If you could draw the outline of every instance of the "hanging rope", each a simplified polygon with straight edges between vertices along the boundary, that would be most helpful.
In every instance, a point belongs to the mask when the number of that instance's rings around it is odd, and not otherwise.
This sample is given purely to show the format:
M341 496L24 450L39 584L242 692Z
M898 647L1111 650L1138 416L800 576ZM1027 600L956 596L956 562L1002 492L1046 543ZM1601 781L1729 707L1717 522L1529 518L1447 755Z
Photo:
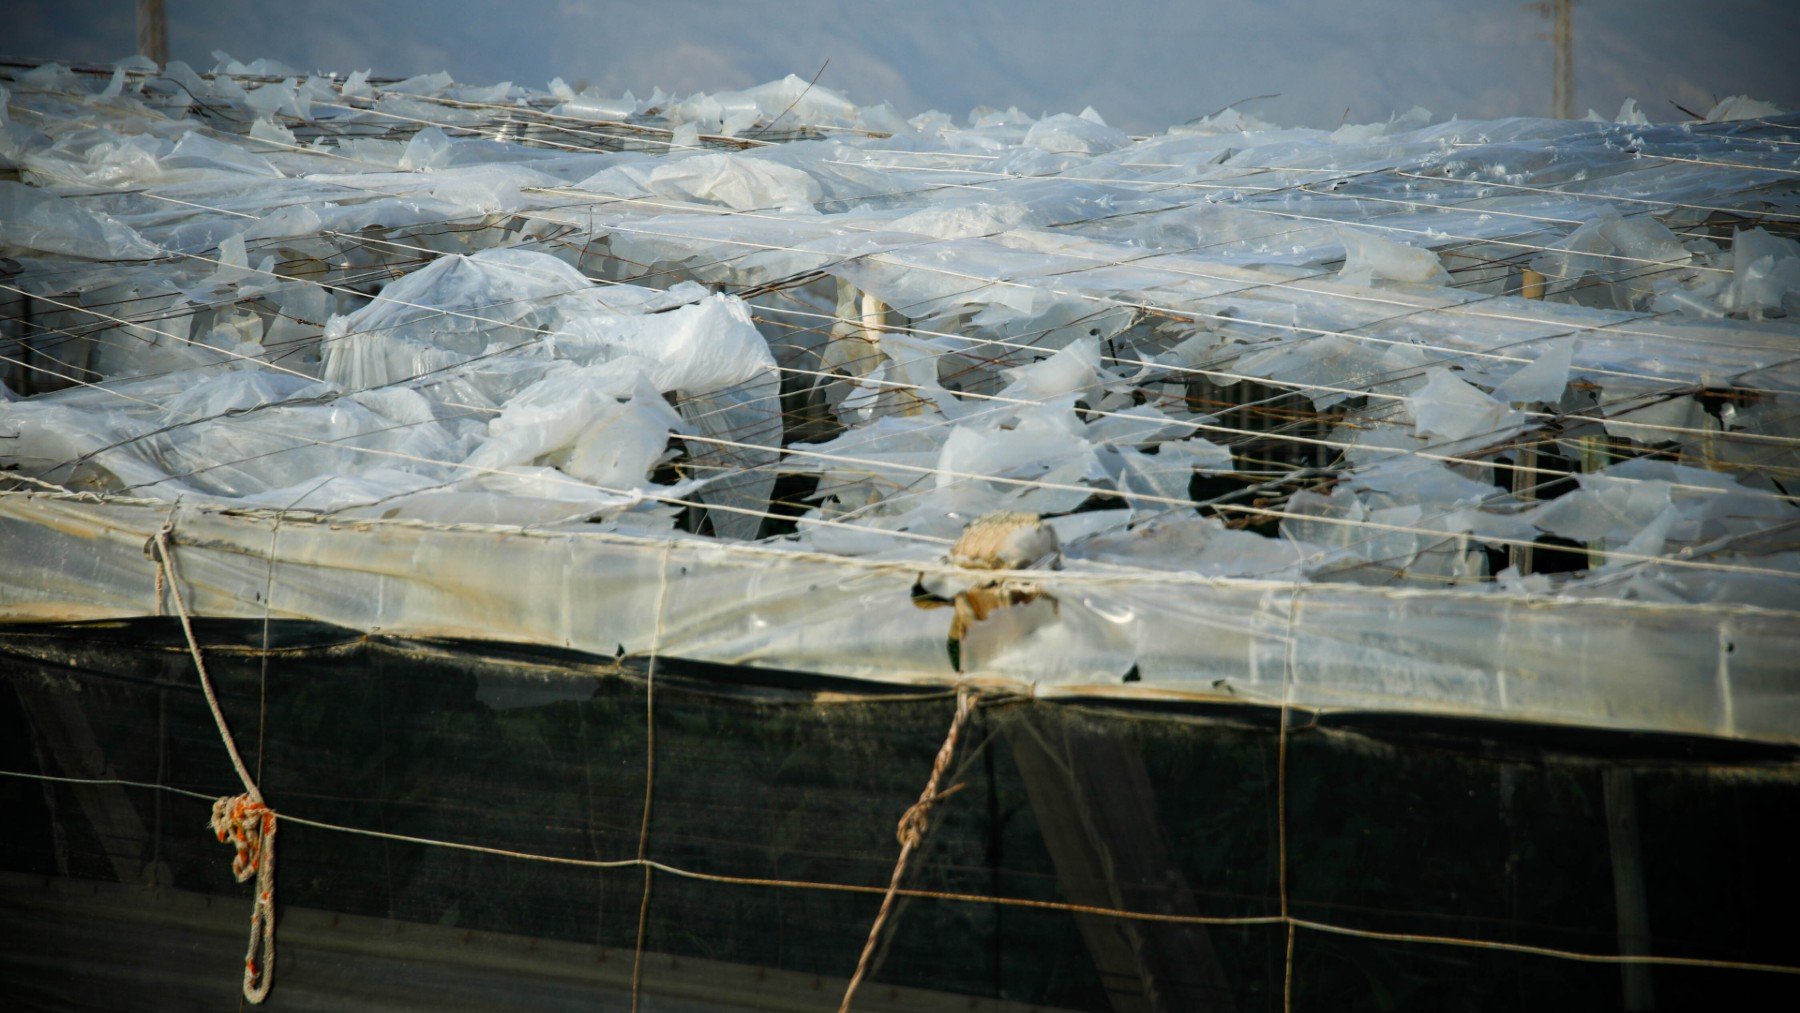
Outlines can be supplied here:
M927 783L917 802L908 808L898 822L897 835L901 848L890 882L861 953L857 967L839 1006L839 1013L848 1013L855 994L867 972L883 928L890 913L910 855L921 843L928 827L932 807L938 802L953 795L963 787L960 783L940 793L937 787L953 759L960 733L975 706L975 695L965 687L960 687L957 693L955 714L947 735L937 754Z
M659 587L656 602L654 623L649 648L645 687L645 787L636 862L643 867L643 881L632 969L630 1010L635 1013L639 1007L653 868L647 857L655 779L655 682L658 654L664 630L664 612L669 584L669 566L674 544L665 543L661 557Z
M1289 833L1288 818L1288 760L1292 691L1296 662L1296 635L1302 590L1297 585L1289 596L1285 635L1282 694L1278 731L1277 756L1277 868L1280 915L1286 926L1283 972L1282 1013L1292 1013L1293 981L1296 922L1290 914L1288 873Z
M158 564L156 576L160 603L162 588L167 586L197 671L198 680L228 754L245 791L238 795L221 797L214 802L210 826L220 842L232 844L237 849L231 867L238 883L256 877L248 945L244 963L243 994L248 1003L259 1004L266 998L272 985L274 962L274 888L276 812L268 807L241 757L211 683L177 577L170 544L172 521L156 531L145 548Z

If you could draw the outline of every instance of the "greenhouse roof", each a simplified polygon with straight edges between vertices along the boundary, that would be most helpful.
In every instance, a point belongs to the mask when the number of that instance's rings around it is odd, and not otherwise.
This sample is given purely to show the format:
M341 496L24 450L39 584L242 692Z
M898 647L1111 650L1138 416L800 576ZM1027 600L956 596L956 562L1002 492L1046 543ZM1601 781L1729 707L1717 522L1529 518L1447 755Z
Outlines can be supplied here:
M166 608L144 540L170 530L196 614L307 619L406 634L476 637L896 681L985 679L1038 691L1433 712L1800 741L1800 696L1789 675L1800 640L1800 456L1800 119L1738 97L1696 122L1516 120L1434 122L1425 110L1338 130L1282 129L1231 109L1147 138L1127 136L1094 112L1042 116L980 108L964 119L859 106L797 77L738 92L649 98L457 83L444 73L391 82L224 61L210 73L129 61L105 70L19 63L0 69L0 468L1 617L22 620L128 617Z

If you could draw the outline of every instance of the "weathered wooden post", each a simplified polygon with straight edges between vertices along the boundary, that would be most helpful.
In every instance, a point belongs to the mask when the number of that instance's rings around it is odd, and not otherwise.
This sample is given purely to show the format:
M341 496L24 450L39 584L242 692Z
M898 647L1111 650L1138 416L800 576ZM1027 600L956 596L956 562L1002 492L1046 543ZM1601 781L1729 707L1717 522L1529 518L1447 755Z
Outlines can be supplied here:
M137 53L151 59L161 66L168 62L168 51L165 6L163 0L137 0Z

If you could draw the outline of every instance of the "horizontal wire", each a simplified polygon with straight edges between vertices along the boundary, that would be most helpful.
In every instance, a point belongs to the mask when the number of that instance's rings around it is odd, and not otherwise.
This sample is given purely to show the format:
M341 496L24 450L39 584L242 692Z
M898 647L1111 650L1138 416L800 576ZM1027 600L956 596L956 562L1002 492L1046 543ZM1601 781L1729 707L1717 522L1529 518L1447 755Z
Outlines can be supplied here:
M1384 941L1427 944L1500 951L1581 962L1621 965L1674 966L1763 973L1800 974L1800 966L1705 958L1643 954L1606 954L1437 934L1384 932L1289 915L1210 915L1158 912L1007 896L901 887L893 892L904 897L959 903L1051 911L1151 923L1252 927L1286 925L1323 933ZM885 886L724 874L688 868L649 858L602 859L561 856L351 826L277 811L279 821L335 833L544 864L600 870L647 868L685 879L728 885L878 895L889 892ZM127 787L162 792L209 803L218 796L158 783L116 778L76 778L0 768L0 776L70 785Z
M1083 489L1091 493L1104 495L1109 494L1118 495L1122 498L1136 499L1148 502L1163 502L1167 504L1190 505L1196 505L1192 500L1177 500L1166 497L1157 497L1144 494L1132 494L1112 493L1108 490L1097 489L1090 487L1068 486L1071 491ZM968 474L960 474L953 477L990 481L1010 482L1021 481L992 476ZM420 458L415 455L406 455L408 459L436 464L449 467L463 467L457 462L448 462L425 458ZM717 504L704 504L671 497L662 499L667 502L678 503L682 505L698 506L705 505L715 509L722 508ZM776 516L765 511L748 511L743 508L723 508L730 512L746 512L755 513L761 516ZM1681 561L1685 564L1715 568L1722 568L1728 564L1705 564ZM374 448L367 448L345 447L349 450L380 453ZM905 533L893 532L889 529L874 529L900 537L906 537ZM1415 529L1415 533L1426 533L1443 534L1428 529ZM627 491L603 488L602 491L618 494ZM756 449L775 450L779 453L779 448L757 446ZM313 441L310 445L321 445L332 441ZM571 484L587 487L586 484L570 479ZM1326 523L1339 522L1343 520L1335 518L1325 520ZM509 473L503 469L486 469L503 473ZM857 463L870 463L847 458L845 459ZM344 439L355 438L358 434L354 434ZM648 498L659 498L651 494ZM859 525L848 525L860 529ZM1646 559L1663 557L1642 557ZM1623 559L1615 553L1615 557ZM1136 418L1131 416L1124 416L1128 418ZM1340 446L1354 446L1344 444ZM1024 402L1030 404L1036 402Z
M499 322L499 320L491 320L491 318L473 317L473 315L466 315L466 317L475 318L475 320L482 320L482 322L493 322L493 324L504 324L504 322ZM1343 446L1352 446L1352 444L1343 444ZM436 308L432 308L432 311L436 311Z

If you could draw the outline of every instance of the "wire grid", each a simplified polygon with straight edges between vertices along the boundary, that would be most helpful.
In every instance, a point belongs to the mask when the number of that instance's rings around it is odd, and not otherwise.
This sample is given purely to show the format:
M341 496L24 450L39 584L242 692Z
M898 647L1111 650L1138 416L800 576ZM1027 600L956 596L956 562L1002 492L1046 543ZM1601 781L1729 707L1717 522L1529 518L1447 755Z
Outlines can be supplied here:
M1476 290L1470 299L1419 299L1381 291L1317 287L1337 272L1328 268L1250 277L1203 258L1223 247L1243 247L1243 240L1174 247L1150 244L1140 255L1092 240L1087 247L1055 249L1056 269L1016 276L957 272L917 261L930 248L979 246L1000 236L993 233L954 239L905 239L873 254L826 258L808 271L752 284L741 277L744 263L761 254L802 254L798 247L743 238L686 235L663 222L724 217L738 230L753 222L778 232L797 223L777 209L722 209L641 196L606 196L564 187L532 187L533 200L514 218L484 214L425 221L379 234L321 231L313 239L325 253L309 260L327 267L323 278L295 280L288 238L266 239L247 249L247 263L258 263L265 253L283 257L270 273L257 266L239 266L238 273L316 286L346 310L365 299L392 300L379 292L383 282L455 250L491 245L573 252L578 267L593 257L600 262L586 269L591 281L657 285L694 276L719 289L753 294L760 319L793 335L836 338L861 335L862 346L827 369L817 369L817 343L778 366L784 390L739 406L760 408L763 419L741 432L721 435L679 434L688 451L678 466L685 474L770 473L792 477L828 468L834 483L820 481L805 498L773 498L760 506L730 505L699 495L665 495L652 489L606 489L688 509L688 525L710 512L765 518L770 538L784 538L796 515L809 515L813 525L872 527L852 509L831 515L832 497L875 476L887 507L923 497L926 478L951 487L975 483L1087 493L1097 507L1129 504L1149 516L1201 509L1240 527L1295 522L1349 530L1352 549L1390 532L1450 542L1436 525L1445 515L1425 515L1415 524L1388 524L1354 516L1325 516L1282 509L1293 493L1326 489L1342 478L1358 427L1378 426L1408 400L1403 387L1428 365L1524 365L1547 340L1572 335L1605 335L1667 347L1672 336L1654 326L1667 310L1599 321L1558 319L1555 311L1522 307L1507 296L1513 281L1494 282L1493 272L1518 273L1527 256L1544 254L1594 207L1618 204L1630 213L1669 219L1685 237L1705 233L1730 242L1718 229L1720 215L1737 224L1791 230L1791 176L1796 174L1786 124L1759 122L1705 130L1706 143L1732 150L1729 158L1682 155L1697 142L1662 131L1663 149L1651 149L1630 130L1571 125L1569 137L1607 147L1622 141L1625 156L1603 168L1606 175L1631 176L1630 193L1658 190L1658 178L1711 166L1724 172L1705 181L1708 203L1599 192L1586 179L1560 185L1527 185L1498 175L1459 179L1452 170L1478 163L1464 142L1450 142L1445 156L1378 167L1267 166L1231 163L1224 181L1181 178L1181 164L1132 159L1119 169L1149 169L1145 175L1091 175L1082 169L1065 169L1048 177L1138 194L1182 193L1185 200L1109 214L1075 214L1044 223L1044 228L1094 237L1137 217L1164 220L1194 209L1215 209L1220 202L1279 224L1252 237L1264 246L1312 229L1349 224L1410 239L1427 238L1444 256L1470 260L1451 287ZM1153 322L1192 327L1180 333L1221 333L1232 339L1201 363L1156 363L1154 378L1131 392L1135 403L1173 410L1169 425L1217 440L1233 452L1240 488L1207 498L1126 491L1116 482L1054 482L1000 473L966 473L859 457L854 444L831 452L798 446L797 435L841 425L828 406L789 407L822 387L853 381L859 388L918 400L916 383L870 377L869 360L892 360L877 347L884 330L949 342L955 347L934 352L942 384L978 378L955 394L994 414L1032 401L994 393L994 365L1028 362L1053 326L998 337L964 320L982 299L966 300L945 330L909 319L916 306L901 302L880 309L880 323L832 312L802 288L826 285L899 254L904 272L937 270L960 288L951 297L974 297L1004 289L1090 303L1095 313L1126 312L1135 331ZM1790 334L1733 335L1733 347L1766 353L1755 368L1733 373L1723 384L1691 369L1610 369L1588 365L1572 388L1592 390L1596 400L1581 407L1533 410L1531 430L1472 452L1449 452L1430 443L1407 451L1409 457L1481 470L1511 479L1489 499L1503 513L1568 481L1562 471L1537 466L1537 451L1590 462L1650 453L1769 479L1745 494L1791 505L1784 481L1793 477L1793 435L1786 435ZM72 296L46 293L86 268L38 262L5 289L17 297L20 356L7 356L25 390L63 382L87 386L145 408L163 408L157 400L110 387L82 360L101 345L129 345L131 338L188 342L204 316L250 307L274 321L284 309L231 291L147 313L132 306L163 295L97 296L91 271ZM404 140L423 130L442 130L454 137L487 137L522 123L557 137L517 137L515 147L587 152L650 148L684 156L669 125L652 122L580 122L548 110L545 96L518 104L474 103L440 95L404 94L408 102L445 110L445 120L380 109L381 89L372 96L319 105L350 114L340 120L286 118L286 125L316 143L287 145L264 137L248 141L249 148L281 151L311 167L380 169L381 163L343 152L351 140ZM829 158L828 165L915 172L921 185L904 185L907 175L883 188L819 202L821 210L853 211L933 194L973 191L1004 201L1006 184L1018 189L1042 182L1042 177L976 167L998 157L953 151L937 165L912 167L897 159L919 154L872 147L878 140L863 139L871 147L863 159ZM1270 333L1285 338L1342 338L1368 348L1420 349L1430 357L1424 365L1305 381L1232 371L1245 352L1235 331L1247 331L1250 347ZM1696 394L1728 401L1770 398L1783 408L1761 427L1774 432L1741 432L1721 421L1698 426L1632 423L1643 441L1590 434L1600 418ZM487 470L453 459L427 459L346 443L372 434L368 430L330 441L299 438L249 459L217 461L168 477L176 481L329 444L386 465L431 466L455 473L436 488L449 488L473 475L511 474L511 468ZM1217 301L1254 297L1281 306L1286 296L1317 293L1374 316L1354 326L1327 327L1246 317L1238 306L1214 306ZM1564 296L1603 295L1617 286L1677 273L1727 272L1714 264L1663 264L1630 255L1596 254L1608 267L1581 275ZM1081 275L1152 262L1179 286L1219 281L1229 287L1196 295L1167 286L1153 300L1123 291L1090 290ZM1590 557L1680 569L1786 576L1785 568L1705 560L1736 543L1728 539L1699 554L1638 554L1613 547ZM217 99L202 99L166 77L135 76L149 95L183 93L198 102L202 123L224 140L242 140L251 114ZM287 365L315 347L310 332L254 355L221 349L221 360L210 367L185 367L184 372L222 371L241 364L308 377L308 371ZM255 221L271 207L255 193L235 207L135 186L122 199L174 204L185 213ZM1477 349L1454 343L1454 331L1464 318L1551 326L1511 344ZM101 450L107 452L189 425L224 425L262 436L255 416L285 405L279 399L237 412L184 417ZM620 236L648 236L707 251L663 265L636 264L606 247ZM1495 193L1581 194L1574 211L1556 215L1504 210L1491 195ZM207 272L228 265L206 249L179 253L143 269ZM446 403L433 418L383 427L382 431L439 424L446 419L499 414L499 407ZM1433 183L1432 193L1398 199L1358 190L1386 177L1408 179L1408 187ZM517 324L483 314L500 306L467 311L419 306L420 310L500 329L518 329ZM362 184L351 187L317 174L309 179L322 191L352 189L358 194L402 200L407 194ZM827 225L831 234L880 234L880 225L846 213ZM1119 354L1110 337L1101 360L1107 369L1146 369L1147 355ZM1482 535L1477 542L1524 557L1540 539ZM1322 393L1366 402L1362 410L1322 412L1308 403ZM728 148L770 148L776 139L736 139L700 134L705 143ZM916 533L878 526L887 538L949 544L949 533ZM1597 380L1629 381L1650 387L1611 397ZM793 137L843 137L845 130L802 125ZM1713 485L1664 482L1687 495L1718 495ZM1470 574L1453 574L1448 583L1493 581L1489 566ZM1084 404L1086 418L1130 417L1130 413ZM110 208L118 200L100 190L73 197ZM157 325L172 318L188 318L198 325L184 334ZM102 483L105 495L131 495L143 485ZM16 102L24 116L54 123L54 114ZM1318 215L1286 207L1297 194L1305 194ZM1740 450L1730 463L1714 459L1721 442ZM733 461L731 450L756 453L759 462ZM553 474L552 481L583 490L590 485ZM1416 579L1405 567L1394 567L1391 580ZM700 407L688 420L703 419L721 408ZM1662 187L1686 195L1687 179ZM304 330L321 321L287 316ZM33 88L16 88L21 97L46 94ZM536 335L521 335L513 350L530 344ZM64 463L72 471L95 453ZM334 395L349 399L368 390L347 390ZM416 385L421 378L410 376L391 385ZM1363 569L1382 569L1383 561L1373 557ZM1498 232L1485 224L1497 219L1509 227ZM77 92L51 93L53 99L72 99ZM49 308L56 323L37 320ZM251 78L247 83L277 84L277 80ZM950 429L949 419L940 419L938 433ZM1267 250L1258 247L1254 259L1267 259ZM1373 201L1380 211L1363 211Z

